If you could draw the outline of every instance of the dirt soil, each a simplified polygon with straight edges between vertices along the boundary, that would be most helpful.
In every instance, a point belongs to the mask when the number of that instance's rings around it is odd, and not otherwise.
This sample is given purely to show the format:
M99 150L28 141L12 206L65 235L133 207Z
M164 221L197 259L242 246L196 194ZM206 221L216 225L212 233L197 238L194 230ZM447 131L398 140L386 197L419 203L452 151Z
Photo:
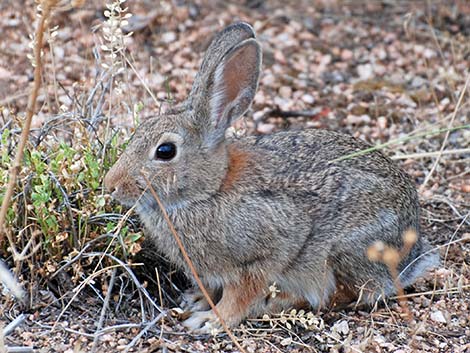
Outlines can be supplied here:
M126 54L133 66L115 83L113 100L103 104L113 110L111 124L113 128L131 134L134 122L133 107L141 106L140 116L156 114L167 105L186 98L205 49L216 32L233 21L243 20L253 25L263 49L263 71L253 107L236 127L240 134L267 134L285 129L325 128L349 133L374 145L385 144L383 152L395 159L415 180L421 198L423 232L440 252L442 260L439 268L407 290L407 305L412 315L410 319L394 298L372 308L350 306L343 309L324 309L315 313L295 312L245 322L233 332L247 352L470 352L470 128L451 129L470 123L470 108L467 85L470 59L470 7L466 1L287 1L141 1L125 2L132 15L125 30L134 32L124 40ZM67 278L51 281L23 273L21 279L29 284L29 302L21 305L5 294L0 301L0 321L6 325L23 313L26 319L3 339L6 346L33 347L35 352L171 352L239 352L227 335L201 336L188 334L175 317L159 315L159 310L177 307L178 294L188 283L159 259L162 286L153 274L140 274L158 305L152 308L134 287L126 285L129 275L118 272L108 310L101 316L106 293L102 286L91 287L73 297L73 285L66 286ZM34 117L33 128L39 128L62 112L72 109L81 98L77 92L87 92L95 87L100 66L105 60L101 30L104 20L105 2L84 1L82 6L72 7L64 0L49 26L58 26L52 49L45 48L44 86L39 97L40 112ZM1 124L6 124L12 112L24 113L34 71L27 57L30 33L34 31L35 3L4 1L0 4L0 88ZM142 305L148 313L146 321L154 320L151 326L142 322ZM144 260L154 261L153 255L142 253ZM443 128L441 133L428 133Z

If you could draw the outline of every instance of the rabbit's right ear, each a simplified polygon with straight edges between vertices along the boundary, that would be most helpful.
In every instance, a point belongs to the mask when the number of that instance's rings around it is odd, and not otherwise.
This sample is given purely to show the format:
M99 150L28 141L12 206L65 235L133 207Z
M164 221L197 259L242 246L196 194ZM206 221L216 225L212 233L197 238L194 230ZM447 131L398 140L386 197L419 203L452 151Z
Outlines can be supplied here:
M257 90L260 72L261 60L261 49L258 42L252 37L234 45L221 57L207 65L211 67L210 71L205 71L204 81L194 82L197 86L193 88L193 95L190 100L204 140L209 146L217 144L224 138L225 130L249 108ZM204 61L209 60L210 50L209 50ZM201 71L208 68L201 67ZM216 38L216 42L221 40Z
M261 50L257 41L253 39L248 39L241 43L230 51L222 61L216 68L214 73L212 86L209 92L209 112L210 124L213 129L215 134L219 131L225 134L225 130L248 110L256 93L260 74L261 56Z
M249 24L242 22L238 22L228 26L221 31L214 37L206 51L200 68L195 78L189 98L198 97L204 95L211 75L224 56L233 48L240 43L247 39L255 38L255 34L253 29Z

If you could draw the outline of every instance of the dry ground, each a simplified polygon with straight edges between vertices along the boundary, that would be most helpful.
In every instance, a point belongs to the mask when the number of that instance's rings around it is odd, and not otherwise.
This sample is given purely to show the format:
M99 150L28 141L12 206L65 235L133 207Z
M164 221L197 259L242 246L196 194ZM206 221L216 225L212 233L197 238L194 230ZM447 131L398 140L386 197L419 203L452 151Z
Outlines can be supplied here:
M470 7L466 1L277 1L249 0L237 2L187 1L141 1L126 2L132 15L124 29L135 32L124 40L125 64L120 53L113 61L122 70L111 80L104 75L103 64L111 65L102 34L105 2L85 2L81 7L71 8L65 0L49 26L58 26L51 45L45 48L45 67L38 114L34 117L31 150L38 149L45 155L58 139L78 150L80 145L92 141L109 141L110 131L117 131L116 137L122 144L132 131L136 117L154 114L167 105L185 98L206 46L215 32L232 21L243 20L253 24L264 50L263 74L253 108L237 128L245 134L263 134L285 129L326 128L350 133L375 145L390 142L383 149L413 177L420 191L423 210L422 226L434 246L439 247L443 261L439 269L407 291L412 320L407 320L395 299L373 308L351 308L314 313L313 318L305 313L290 313L263 320L250 320L234 332L247 352L470 352L470 150L470 128L458 128L470 123L468 92L459 103L468 76L470 55ZM64 251L39 251L30 259L15 264L5 246L0 252L28 291L28 303L21 304L10 297L5 289L0 302L0 316L4 326L24 312L25 320L4 340L7 346L33 347L38 352L136 351L141 352L229 352L237 350L226 335L208 337L188 335L175 318L157 316L160 309L172 308L186 281L158 259L159 281L153 271L136 271L157 303L154 307L125 268L112 269L96 262L96 253L122 254L122 250L108 251L120 244L104 241L100 234L113 233L104 227L119 211L105 196L106 205L96 209L90 193L64 185L63 190L71 200L69 224L60 226L62 239L53 238L51 249ZM28 56L35 9L32 1L3 1L0 5L0 97L2 133L8 127L15 142L19 131L19 117L24 113L33 72ZM153 254L141 253L137 259L120 257L127 264L152 260ZM2 151L11 154L15 143L2 142ZM72 246L65 241L74 230L80 234ZM26 239L14 228L21 249ZM130 253L137 252L142 243L135 241ZM129 229L139 235L138 226L128 222ZM106 265L119 264L115 258L108 258ZM28 171L23 171L22 180L28 180ZM57 273L62 264L70 265Z

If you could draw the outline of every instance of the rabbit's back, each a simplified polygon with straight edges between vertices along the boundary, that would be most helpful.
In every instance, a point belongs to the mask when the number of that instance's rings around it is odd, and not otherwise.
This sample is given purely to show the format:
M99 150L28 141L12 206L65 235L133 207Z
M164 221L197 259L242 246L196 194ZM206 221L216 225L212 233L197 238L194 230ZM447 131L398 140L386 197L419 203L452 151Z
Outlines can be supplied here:
M374 300L382 289L388 295L396 289L385 264L371 262L367 257L367 249L378 240L398 249L403 247L402 235L409 229L419 232L419 206L417 193L410 178L389 159L377 151L335 162L338 158L369 148L367 144L348 135L324 130L305 130L250 137L227 141L228 169L219 191L206 200L192 202L166 210L180 233L185 246L198 271L210 287L221 287L235 280L242 273L248 273L279 284L282 289L308 299L313 306L324 304L340 284L354 291L365 285L371 293L367 300ZM174 263L187 267L159 213L151 213L142 216L157 245ZM414 261L429 249L420 236L408 256L401 261L398 271L406 269L401 278L404 285L409 285L437 261L437 256L428 256L418 261Z
M428 246L419 235L419 205L417 193L411 179L392 161L380 152L376 151L342 160L337 159L370 147L365 143L348 135L324 130L305 130L245 138L231 142L228 148L230 153L235 153L249 159L246 174L235 183L231 182L238 195L251 195L251 199L261 204L286 204L288 216L278 218L278 225L281 229L293 216L296 223L304 225L309 222L310 228L308 232L290 225L285 230L289 235L289 242L300 246L289 245L290 254L287 267L279 280L293 291L301 291L305 289L304 283L312 283L319 278L318 273L329 273L320 267L327 266L333 270L325 282L339 282L349 287L355 287L374 282L370 288L384 286L387 292L394 292L394 285L384 264L370 262L366 250L378 240L399 250L403 247L403 234L408 230L414 230L418 235L416 243L407 257L401 260L398 271L406 269L401 278L405 285L409 285L429 267L436 264L438 255L424 256L422 260L415 260L428 250ZM310 298L311 304L321 302L322 297ZM322 283L317 283L317 287L322 287Z
M333 233L328 236L338 242L338 234L344 234L348 239L352 229L380 225L394 233L389 235L385 231L382 240L393 245L401 245L401 234L410 228L417 231L419 227L419 205L417 193L411 178L393 162L379 151L375 151L341 160L337 159L370 147L365 143L345 134L324 130L311 130L283 132L271 135L244 138L229 144L229 154L235 153L244 155L248 159L244 176L231 186L237 190L237 194L258 194L261 202L261 198L273 199L265 202L274 202L277 197L288 198L313 219L317 229Z
M361 204L353 203L364 212L369 209L365 207L397 209L418 207L418 199L414 184L410 177L391 160L379 151L375 151L341 159L352 154L370 148L368 144L349 135L326 130L309 129L311 130L279 132L275 134L249 137L231 141L228 145L229 155L237 155L236 161L230 160L228 174L231 179L231 164L236 164L236 168L245 167L246 176L238 178L238 186L231 180L234 187L246 188L252 190L263 189L272 193L291 194L297 198L317 197L326 207L330 204L346 205L351 201L356 202L362 195L364 199ZM233 174L241 174L236 169ZM246 160L241 162L242 157Z

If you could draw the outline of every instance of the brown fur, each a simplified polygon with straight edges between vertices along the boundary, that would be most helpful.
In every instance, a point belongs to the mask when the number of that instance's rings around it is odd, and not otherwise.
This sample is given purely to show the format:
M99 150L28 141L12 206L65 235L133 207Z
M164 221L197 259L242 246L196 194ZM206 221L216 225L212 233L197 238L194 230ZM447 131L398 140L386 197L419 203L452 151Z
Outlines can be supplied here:
M254 276L244 274L241 278L239 283L236 283L225 286L221 300L217 305L217 308L223 319L232 326L237 324L247 315L250 305L254 302L261 299L263 296L263 292L266 288L266 282Z
M224 179L223 179L221 187L221 191L226 192L230 190L237 181L241 178L243 174L249 166L249 162L250 156L248 152L238 149L234 146L230 146L228 149L228 169Z
M132 198L134 199L140 197L142 192L133 181L129 175L127 165L121 165L115 167L112 173L107 173L104 180L105 185L111 185L120 184L120 190L125 191L125 195L114 195L116 196L128 198Z

